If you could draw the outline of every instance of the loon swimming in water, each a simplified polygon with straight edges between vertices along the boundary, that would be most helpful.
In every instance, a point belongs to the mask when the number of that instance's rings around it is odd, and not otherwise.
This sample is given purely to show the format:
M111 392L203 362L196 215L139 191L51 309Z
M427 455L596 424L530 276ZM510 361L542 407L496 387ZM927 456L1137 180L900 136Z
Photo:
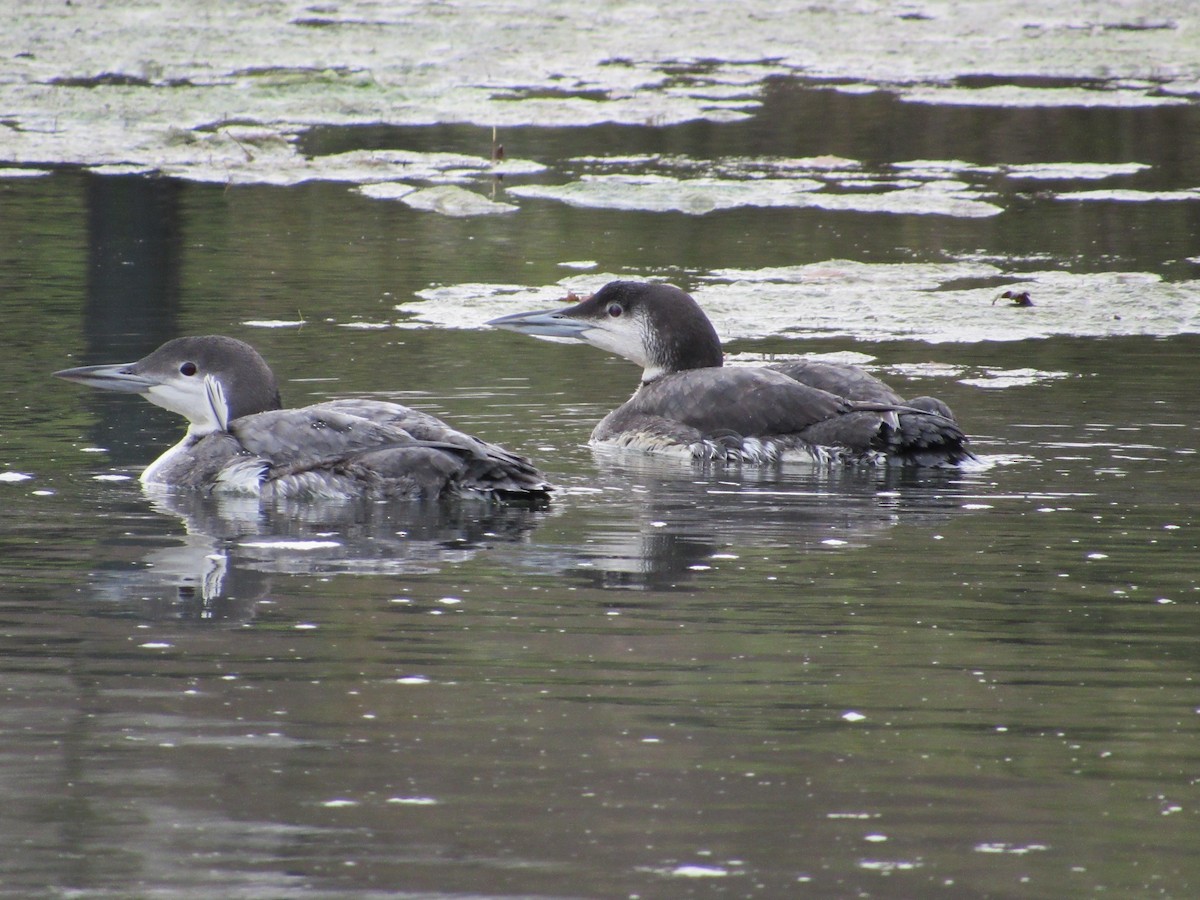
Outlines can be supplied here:
M949 466L974 459L965 436L942 401L926 397L905 401L881 380L853 365L804 360L764 366L724 368L720 341L709 319L690 295L672 285L616 281L574 305L560 310L510 314L487 324L527 335L576 338L629 359L643 368L642 379L632 398L608 415L593 430L591 442L657 452L673 452L702 459L757 463L798 456L817 460L864 461L926 466Z
M93 387L141 395L153 403L185 417L190 423L184 439L153 462L141 475L143 484L257 495L265 500L299 497L330 499L422 499L452 496L545 499L552 487L529 461L502 448L456 430L434 416L391 402L360 399L334 400L296 409L283 409L274 373L256 350L242 341L220 335L173 339L139 361L128 364L87 366L54 372L57 377Z

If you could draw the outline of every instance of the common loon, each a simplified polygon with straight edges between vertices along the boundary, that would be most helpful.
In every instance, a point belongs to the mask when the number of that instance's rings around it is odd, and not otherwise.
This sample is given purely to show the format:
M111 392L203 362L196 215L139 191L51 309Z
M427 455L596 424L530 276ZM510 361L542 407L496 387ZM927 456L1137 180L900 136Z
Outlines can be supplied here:
M702 459L757 463L798 456L824 461L864 461L927 466L948 466L974 459L965 436L945 403L926 397L905 401L885 383L853 365L804 360L764 366L724 368L720 342L712 323L691 296L668 284L615 281L566 309L506 315L487 324L529 335L576 338L622 356L643 367L642 379L632 398L604 418L593 430L591 442L657 452L672 452Z
M276 378L262 356L251 346L234 338L214 335L176 338L135 363L87 366L54 372L55 376L96 388L140 394L151 402L185 417L190 424L184 439L148 466L140 478L143 484L257 495L265 500L299 497L338 499L422 499L461 495L509 498L545 499L552 487L527 459L454 429L434 416L391 402L360 399L335 400L295 409L283 409Z

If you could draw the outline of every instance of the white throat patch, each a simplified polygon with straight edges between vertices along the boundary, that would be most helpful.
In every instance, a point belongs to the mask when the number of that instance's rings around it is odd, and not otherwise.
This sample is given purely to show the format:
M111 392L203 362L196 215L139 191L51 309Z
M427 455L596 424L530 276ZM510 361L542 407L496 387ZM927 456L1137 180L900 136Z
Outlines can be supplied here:
M592 327L581 335L585 340L594 346L618 355L644 368L649 366L649 351L646 345L643 323L637 317L628 316L617 320L609 320Z

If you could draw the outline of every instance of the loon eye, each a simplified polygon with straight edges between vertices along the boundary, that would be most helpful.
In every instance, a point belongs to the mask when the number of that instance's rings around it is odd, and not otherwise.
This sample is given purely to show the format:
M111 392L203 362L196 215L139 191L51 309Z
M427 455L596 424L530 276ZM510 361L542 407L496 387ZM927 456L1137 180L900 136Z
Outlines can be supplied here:
M179 370L182 375L189 377L193 376L197 373L198 369L195 363L189 361L181 364Z
M619 303L611 303L607 308L607 312L610 317L616 318L621 316L623 312L623 309Z

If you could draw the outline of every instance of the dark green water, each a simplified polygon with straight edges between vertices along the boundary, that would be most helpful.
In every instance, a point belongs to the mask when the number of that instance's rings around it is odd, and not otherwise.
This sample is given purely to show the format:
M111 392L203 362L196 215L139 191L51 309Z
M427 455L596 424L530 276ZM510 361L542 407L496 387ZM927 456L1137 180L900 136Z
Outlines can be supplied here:
M525 201L517 214L459 219L357 196L341 184L231 188L63 169L43 178L0 180L0 470L33 476L0 483L0 892L7 896L300 897L449 896L646 897L1193 896L1200 881L1200 551L1195 514L1199 407L1196 333L925 344L896 337L863 346L842 338L736 340L734 352L867 351L882 367L937 363L970 373L1024 370L1057 375L987 390L945 374L893 379L906 394L937 393L952 404L989 465L968 473L732 471L596 454L584 445L592 424L633 390L634 368L589 348L534 342L501 332L423 327L393 308L435 284L554 285L571 259L631 277L662 275L696 289L717 269L799 265L836 260L936 263L972 252L1076 273L1149 272L1186 286L1195 271L1197 202L1067 204L1029 191L1001 191L1002 214L989 218L741 208L700 217ZM136 358L174 335L217 331L251 340L277 369L289 405L349 394L398 398L535 458L564 490L548 511L460 506L280 509L143 496L135 474L181 432L173 417L135 398L96 395L47 377L64 366ZM850 100L779 85L755 125L516 132L508 152L572 172L588 154L846 154L873 166L920 156L986 163L1146 161L1146 190L1194 188L1195 166L1149 133L1196 135L1195 111L1000 114ZM454 128L325 132L308 137L313 154L367 146L484 153L491 136ZM816 106L839 128L794 134ZM986 141L1017 127L1021 142ZM286 329L245 323L304 320Z

